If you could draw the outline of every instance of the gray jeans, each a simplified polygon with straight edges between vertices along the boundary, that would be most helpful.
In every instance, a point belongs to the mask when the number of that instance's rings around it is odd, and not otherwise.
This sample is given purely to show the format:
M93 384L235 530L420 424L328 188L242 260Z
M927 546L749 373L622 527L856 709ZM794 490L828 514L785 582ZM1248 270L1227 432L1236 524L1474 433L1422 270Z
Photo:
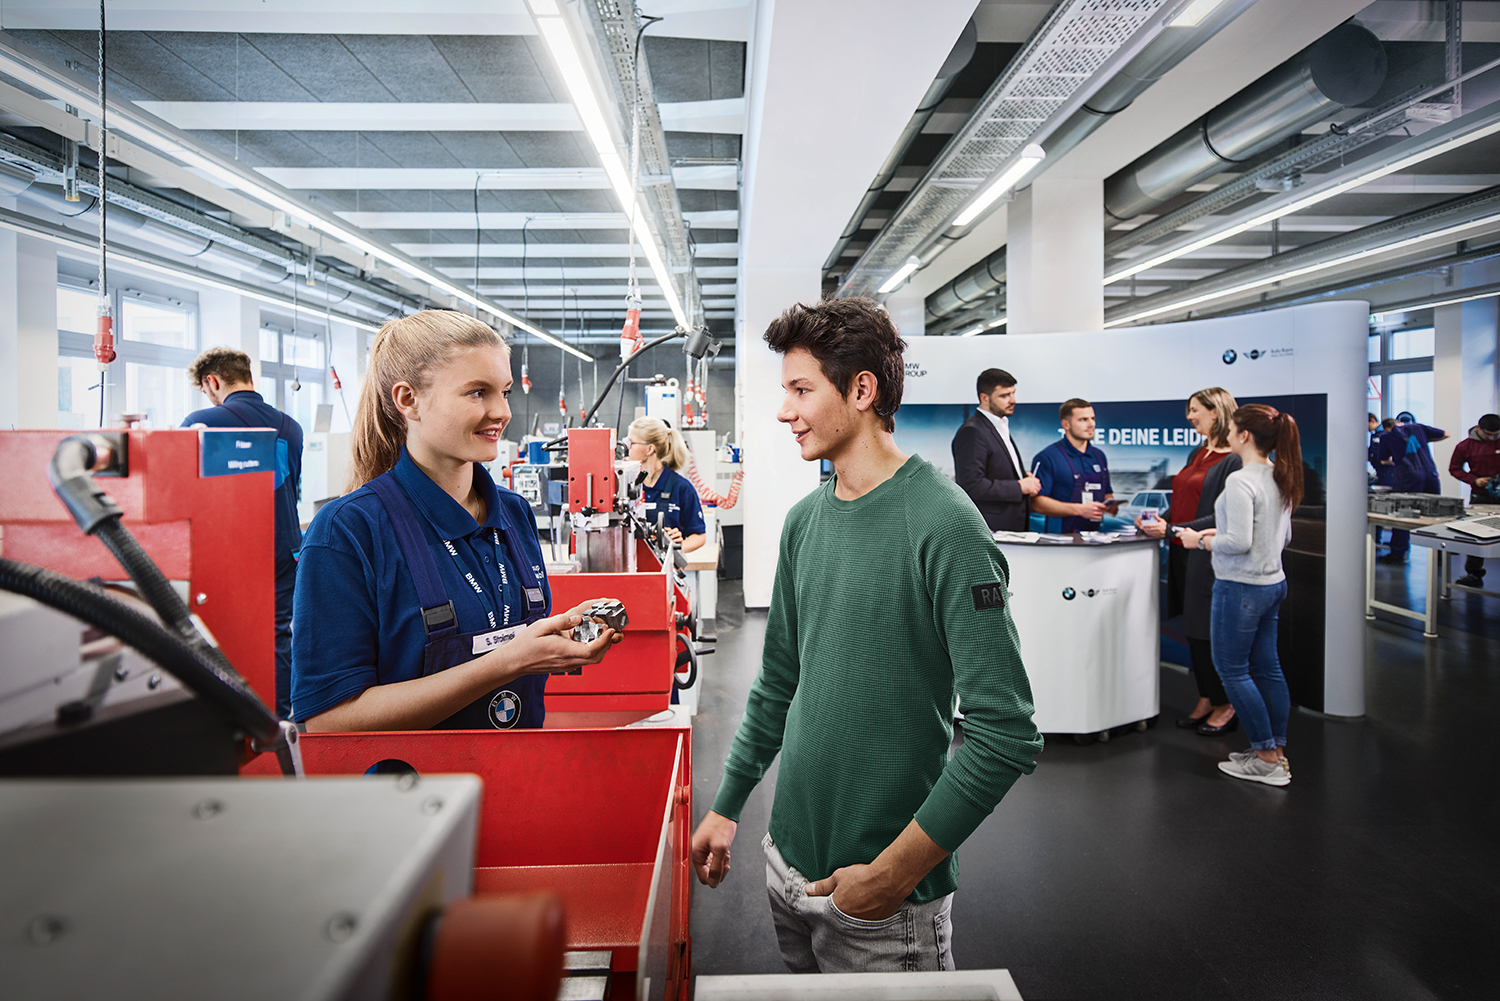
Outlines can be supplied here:
M927 903L904 902L896 914L882 920L872 921L850 917L833 905L831 896L808 896L804 890L808 881L799 871L787 864L768 833L762 843L767 859L767 890L782 957L792 973L821 973L939 971L955 969L951 948L951 894Z

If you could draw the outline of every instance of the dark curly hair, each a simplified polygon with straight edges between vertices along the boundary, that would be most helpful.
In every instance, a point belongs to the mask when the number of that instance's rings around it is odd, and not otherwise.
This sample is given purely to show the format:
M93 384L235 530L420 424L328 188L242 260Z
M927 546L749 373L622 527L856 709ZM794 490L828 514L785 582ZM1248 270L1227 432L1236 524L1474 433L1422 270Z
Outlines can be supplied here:
M782 355L797 347L806 349L817 360L824 375L846 399L859 373L869 370L876 378L877 392L874 410L888 433L895 430L894 415L900 406L904 385L904 343L885 308L873 299L858 297L824 300L810 306L798 303L785 311L769 325L763 337L771 349Z

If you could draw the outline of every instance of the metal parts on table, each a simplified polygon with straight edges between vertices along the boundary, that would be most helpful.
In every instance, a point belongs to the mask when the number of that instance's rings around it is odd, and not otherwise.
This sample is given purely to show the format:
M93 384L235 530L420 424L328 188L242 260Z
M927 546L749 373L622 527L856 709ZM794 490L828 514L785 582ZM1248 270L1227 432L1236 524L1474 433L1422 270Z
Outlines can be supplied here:
M1381 492L1368 494L1367 509L1369 513L1405 518L1434 517L1458 518L1464 515L1464 503L1461 498L1422 493Z
M580 642L589 643L597 639L607 628L622 632L629 623L629 617L623 604L619 600L609 599L594 602L584 614L583 621L572 630L573 639Z

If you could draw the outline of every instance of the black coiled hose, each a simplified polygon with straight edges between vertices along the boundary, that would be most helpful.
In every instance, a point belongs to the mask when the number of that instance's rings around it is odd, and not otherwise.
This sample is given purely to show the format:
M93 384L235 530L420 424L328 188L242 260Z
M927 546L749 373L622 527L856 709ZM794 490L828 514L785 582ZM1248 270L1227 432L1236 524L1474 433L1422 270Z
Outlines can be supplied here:
M199 649L177 638L156 622L111 597L99 586L80 582L41 567L0 558L0 589L20 594L65 613L115 636L163 668L256 739L270 743L280 738L279 722L235 673L223 670L214 658L205 657Z

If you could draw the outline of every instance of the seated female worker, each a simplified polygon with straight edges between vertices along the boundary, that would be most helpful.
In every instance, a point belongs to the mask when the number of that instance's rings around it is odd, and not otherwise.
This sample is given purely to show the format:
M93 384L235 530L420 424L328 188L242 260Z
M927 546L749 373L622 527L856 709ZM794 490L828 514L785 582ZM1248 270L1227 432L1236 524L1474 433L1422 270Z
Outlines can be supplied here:
M680 433L658 418L642 417L629 424L627 442L629 459L642 462L647 475L643 488L645 520L654 526L659 515L664 516L665 533L687 553L706 543L706 527L699 498L693 485L677 472L690 461L690 454Z
M525 499L496 485L481 463L497 458L497 443L511 416L508 400L512 379L508 347L489 326L455 311L429 310L387 323L376 336L352 432L350 492L324 506L313 519L300 552L293 622L291 714L310 731L542 727L546 675L599 663L620 636L610 628L588 645L569 636L588 604L549 616L551 599L534 517Z

